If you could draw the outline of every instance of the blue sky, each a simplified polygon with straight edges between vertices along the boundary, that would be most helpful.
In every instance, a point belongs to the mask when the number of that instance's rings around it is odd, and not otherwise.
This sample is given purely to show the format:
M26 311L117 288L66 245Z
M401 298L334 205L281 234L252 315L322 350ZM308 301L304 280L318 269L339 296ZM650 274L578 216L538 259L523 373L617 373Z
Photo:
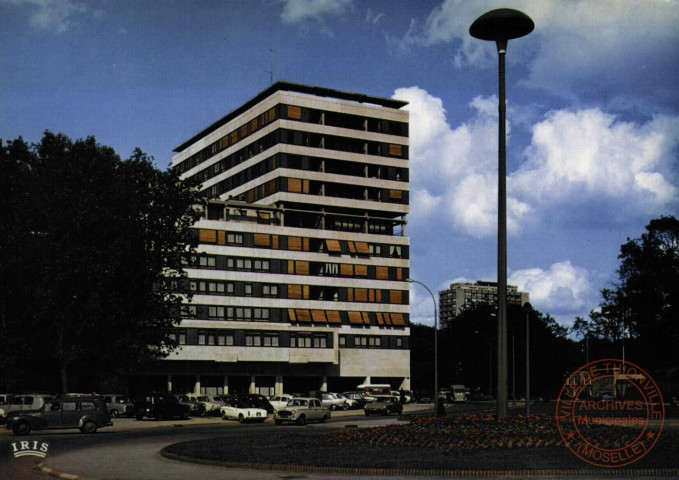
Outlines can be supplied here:
M158 167L168 167L173 148L269 86L271 78L408 101L411 114L411 208L408 231L411 241L411 276L437 291L454 281L496 280L497 58L494 45L469 37L468 26L484 12L502 6L524 10L536 23L533 34L510 42L507 54L509 281L530 292L533 305L566 325L598 306L600 290L614 282L620 246L629 237L639 237L650 218L678 213L679 73L679 0L516 1L406 0L274 0L222 1L0 0L0 138L38 141L46 129L76 138L92 135L127 158L136 145L155 157ZM411 289L412 319L432 324L431 298L418 285Z

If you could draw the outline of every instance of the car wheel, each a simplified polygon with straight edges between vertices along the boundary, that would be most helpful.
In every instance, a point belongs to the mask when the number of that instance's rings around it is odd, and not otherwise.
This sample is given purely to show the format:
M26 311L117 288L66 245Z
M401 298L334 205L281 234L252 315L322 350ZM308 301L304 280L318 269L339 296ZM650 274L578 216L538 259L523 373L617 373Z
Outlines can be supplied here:
M305 415L300 415L300 416L297 421L297 424L301 426L303 426L306 424L306 420Z
M243 414L239 414L239 415L238 419L240 424L245 423L245 416L244 418Z
M118 410L114 409L113 408L110 412L110 416L113 418L115 418L119 417L119 413Z
M226 422L227 418L226 413L222 411L221 413L221 417L223 421L224 419Z
M320 421L320 423L326 423L326 422L328 418L326 415L323 415Z
M276 425L280 425L282 424L282 420L276 419L274 421Z
M15 435L26 435L30 433L31 429L30 425L26 422L19 422L14 425L13 425L12 429Z
M140 421L143 420L143 415L137 415L135 416L136 420Z
M347 409L349 408L347 404L345 403L342 408L343 411L349 410Z
M87 421L82 425L81 430L82 433L92 434L96 432L97 430L97 425L92 421Z

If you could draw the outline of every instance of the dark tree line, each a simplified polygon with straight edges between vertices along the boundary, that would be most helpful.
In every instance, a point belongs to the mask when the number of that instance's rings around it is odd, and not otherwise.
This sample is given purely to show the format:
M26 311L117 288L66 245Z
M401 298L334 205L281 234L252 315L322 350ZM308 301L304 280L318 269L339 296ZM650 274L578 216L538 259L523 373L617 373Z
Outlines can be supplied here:
M485 303L477 303L454 318L447 327L439 330L439 386L444 387L453 384L463 384L486 395L495 395L497 379L497 329L496 306ZM578 344L568 337L568 330L556 323L555 319L531 308L529 314L530 342L531 385L532 396L540 395L553 398L559 391L567 374L584 362ZM517 397L523 396L525 389L526 311L520 305L508 305L508 390L511 394L515 385ZM413 325L411 329L411 374L413 388L433 390L434 331L432 327Z
M179 319L179 306L185 285L183 263L196 246L189 229L198 216L193 207L197 202L196 193L181 183L171 171L160 171L154 167L152 159L138 149L125 162L110 148L97 144L94 137L73 141L65 136L46 132L40 143L29 145L20 138L5 143L0 149L0 362L0 383L7 390L56 388L66 392L85 374L101 377L125 373L147 360L165 356L177 346L167 335Z
M664 216L650 221L640 238L627 240L621 247L619 256L620 262L616 279L611 288L602 290L602 301L598 310L591 312L589 319L576 319L574 331L589 348L589 352L598 351L597 357L603 352L607 356L620 358L624 349L626 359L649 371L657 372L666 377L676 376L679 368L679 222L674 216Z

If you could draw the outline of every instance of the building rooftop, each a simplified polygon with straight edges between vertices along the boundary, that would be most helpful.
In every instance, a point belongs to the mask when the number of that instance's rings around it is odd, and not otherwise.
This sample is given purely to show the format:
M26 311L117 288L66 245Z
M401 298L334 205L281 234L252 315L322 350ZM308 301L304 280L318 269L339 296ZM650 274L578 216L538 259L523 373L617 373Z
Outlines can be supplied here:
M244 104L217 121L174 149L174 152L179 153L200 139L213 132L231 120L252 107L266 98L279 91L288 91L307 94L316 96L333 98L343 100L347 100L362 103L377 105L384 107L399 109L407 105L408 102L341 91L327 88L310 86L280 81L274 84Z

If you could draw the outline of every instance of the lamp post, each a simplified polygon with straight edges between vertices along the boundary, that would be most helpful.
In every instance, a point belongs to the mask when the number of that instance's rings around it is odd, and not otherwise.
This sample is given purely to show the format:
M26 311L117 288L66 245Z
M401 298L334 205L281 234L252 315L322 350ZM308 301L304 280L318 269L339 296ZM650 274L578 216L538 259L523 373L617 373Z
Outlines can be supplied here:
M505 58L508 40L528 35L534 28L534 23L527 15L516 10L503 8L489 11L474 21L469 30L470 35L481 40L496 41L499 59L499 148L498 152L499 164L498 195L498 358L497 393L497 420L504 418L507 413L507 323L506 300L507 270L506 205L506 123L505 78Z
M488 344L489 358L489 394L492 398L492 350L491 341L485 336L478 331L474 331L474 333L479 335L486 340L487 344Z
M528 301L522 306L526 314L526 359L525 363L526 373L525 371L526 383L525 387L526 389L525 395L526 407L526 416L530 415L530 342L529 327L530 315L532 311L532 306Z
M434 328L435 326L434 335L434 406L435 412L438 412L438 342L437 337L438 329L438 325L437 306L435 298L431 290L423 283L419 281L415 280L411 278L407 278L406 281L410 283L415 283L420 285L426 289L429 293L432 299L434 308Z

